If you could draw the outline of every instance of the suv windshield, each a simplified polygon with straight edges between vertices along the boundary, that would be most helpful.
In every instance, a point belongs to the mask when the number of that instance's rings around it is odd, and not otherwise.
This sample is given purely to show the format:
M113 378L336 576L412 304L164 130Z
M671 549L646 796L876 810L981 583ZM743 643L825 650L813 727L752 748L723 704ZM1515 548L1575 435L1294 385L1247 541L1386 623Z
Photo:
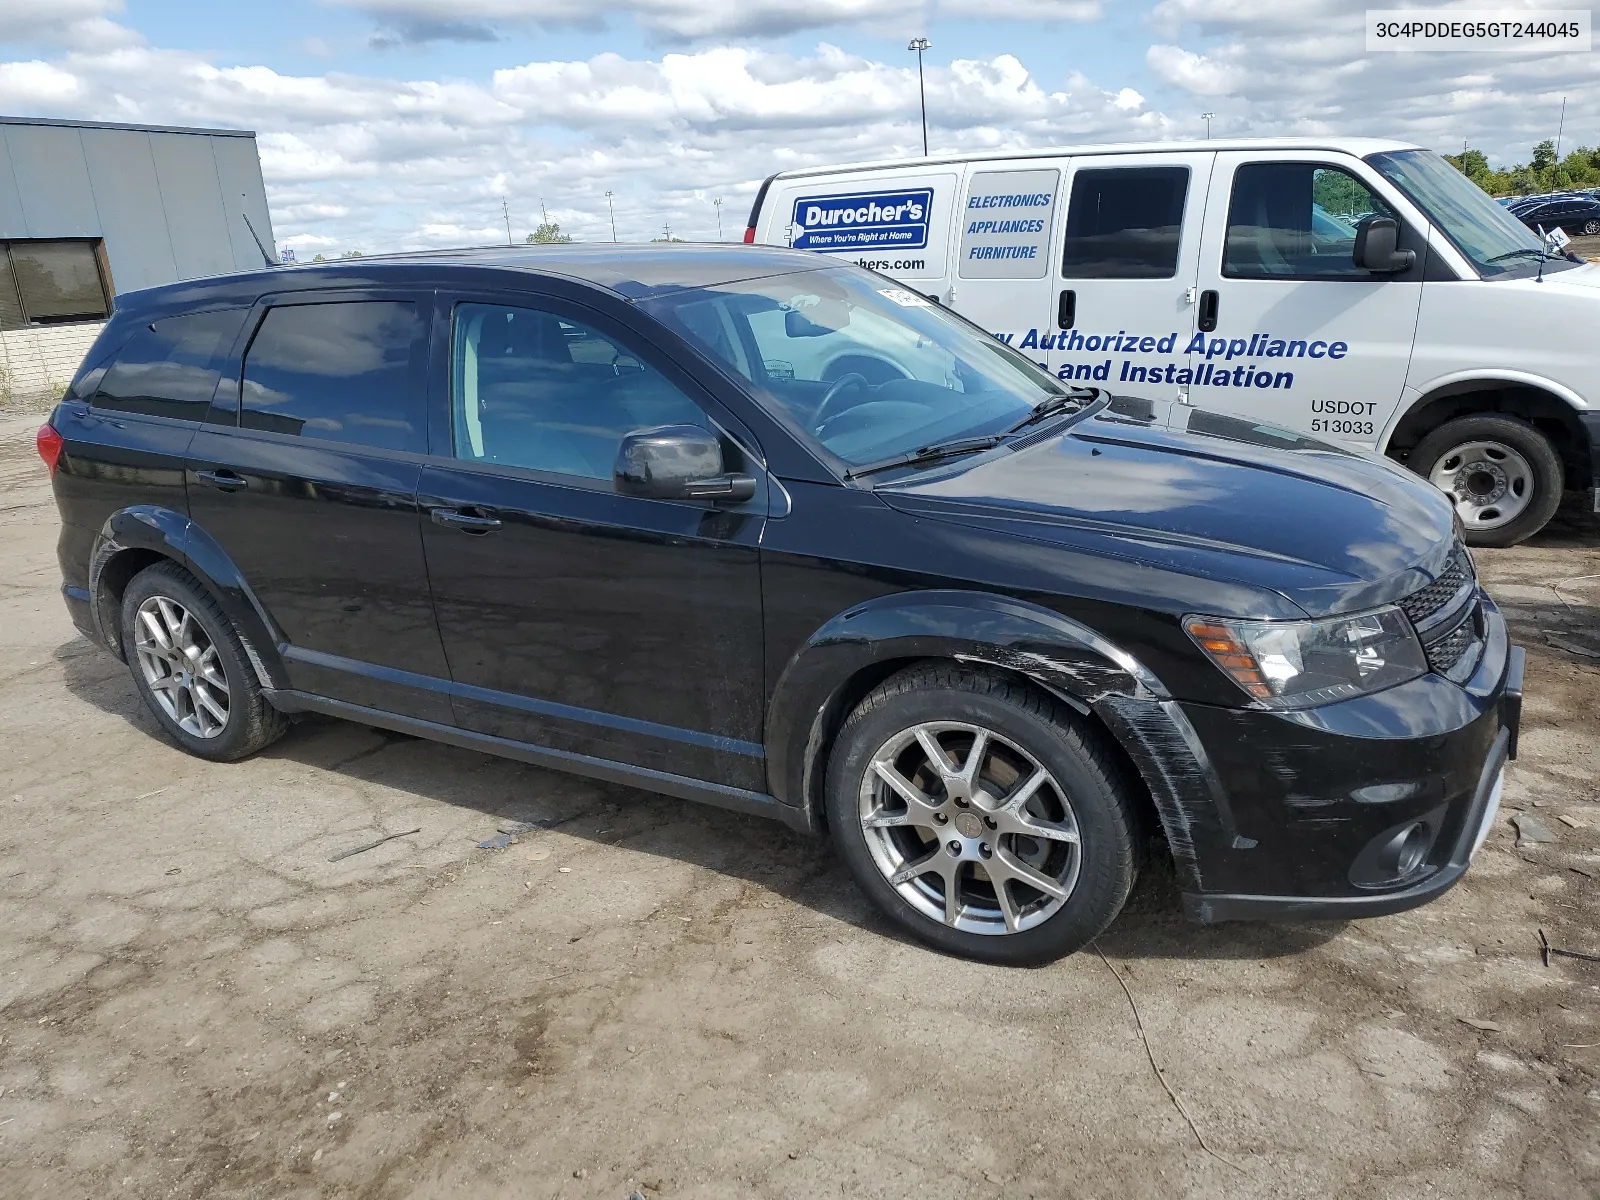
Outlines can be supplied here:
M795 431L854 469L960 439L1005 434L1043 403L1074 394L1024 356L916 292L854 268L828 268L685 291L643 302L642 306L756 385L769 399L769 407Z
M1531 265L1538 265L1545 253L1536 234L1433 151L1411 150L1373 154L1365 159L1412 200L1486 279L1511 272L1522 273Z

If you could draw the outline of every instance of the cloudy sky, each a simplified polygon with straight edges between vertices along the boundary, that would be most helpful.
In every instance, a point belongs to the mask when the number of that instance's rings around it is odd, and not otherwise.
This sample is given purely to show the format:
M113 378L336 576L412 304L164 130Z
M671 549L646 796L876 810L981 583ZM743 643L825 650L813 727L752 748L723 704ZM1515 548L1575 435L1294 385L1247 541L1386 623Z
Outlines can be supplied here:
M1349 0L282 0L250 4L201 0L0 0L0 113L256 129L278 243L311 253L480 243L504 238L503 198L518 241L540 220L540 207L579 239L610 238L606 193L612 191L619 237L716 238L719 197L723 237L738 238L759 179L787 166L914 154L920 150L915 56L905 49L908 38L925 34L930 142L939 150L1204 136L1200 112L1214 112L1216 135L1352 133L1397 136L1448 151L1470 141L1497 161L1525 159L1533 142L1553 135L1566 96L1565 145L1600 144L1600 70L1596 54L1366 54L1360 4Z

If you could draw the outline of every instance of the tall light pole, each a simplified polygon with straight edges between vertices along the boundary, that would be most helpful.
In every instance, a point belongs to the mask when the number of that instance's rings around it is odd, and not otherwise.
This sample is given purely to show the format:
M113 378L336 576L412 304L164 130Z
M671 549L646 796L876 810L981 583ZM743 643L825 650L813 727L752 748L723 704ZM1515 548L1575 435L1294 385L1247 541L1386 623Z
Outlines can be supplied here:
M1211 124L1215 114L1210 112L1200 114L1202 118L1206 123L1206 140L1211 140Z
M618 241L616 231L613 200L614 192L608 189L604 194L608 202L608 210L610 214L610 220L614 243Z
M503 215L506 227L508 242L508 246L513 245L513 241L507 201L503 196L502 203Z
M718 242L720 243L723 239L723 234L720 213L720 207L724 199L720 197L714 199L713 203L716 211L717 221Z
M924 157L928 156L929 151L928 144L925 90L923 72L923 52L931 48L931 42L925 37L916 37L909 42L908 49L917 52L919 80L919 95L921 110L922 136Z

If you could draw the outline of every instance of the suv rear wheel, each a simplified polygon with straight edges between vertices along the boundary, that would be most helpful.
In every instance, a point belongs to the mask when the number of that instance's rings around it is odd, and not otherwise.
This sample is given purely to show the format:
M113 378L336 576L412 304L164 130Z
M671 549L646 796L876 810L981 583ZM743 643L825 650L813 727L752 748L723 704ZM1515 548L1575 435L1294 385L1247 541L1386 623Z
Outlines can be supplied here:
M864 699L842 728L830 761L827 804L832 835L858 883L883 912L914 937L942 951L1002 964L1033 965L1073 952L1104 930L1121 909L1137 874L1137 823L1126 786L1108 752L1069 710L1018 682L954 665L929 664L893 676Z
M121 622L124 650L137 691L168 736L190 754L217 761L232 761L253 754L279 738L287 727L287 719L266 702L237 632L216 602L189 573L173 562L151 565L130 581L122 599Z
M1452 496L1470 545L1496 547L1511 546L1531 536L1546 524L1560 504L1564 480L1561 460L1547 437L1527 422L1500 414L1480 414L1453 419L1430 432L1413 451L1409 461L1414 470Z

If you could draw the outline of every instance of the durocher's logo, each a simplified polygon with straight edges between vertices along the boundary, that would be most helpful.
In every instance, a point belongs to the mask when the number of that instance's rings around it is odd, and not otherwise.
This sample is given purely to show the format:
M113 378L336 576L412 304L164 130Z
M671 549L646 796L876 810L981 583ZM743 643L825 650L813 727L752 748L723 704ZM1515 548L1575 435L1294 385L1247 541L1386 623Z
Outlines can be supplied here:
M925 188L901 191L860 193L797 198L793 207L791 244L796 248L828 252L894 249L921 249L927 246L933 189Z

